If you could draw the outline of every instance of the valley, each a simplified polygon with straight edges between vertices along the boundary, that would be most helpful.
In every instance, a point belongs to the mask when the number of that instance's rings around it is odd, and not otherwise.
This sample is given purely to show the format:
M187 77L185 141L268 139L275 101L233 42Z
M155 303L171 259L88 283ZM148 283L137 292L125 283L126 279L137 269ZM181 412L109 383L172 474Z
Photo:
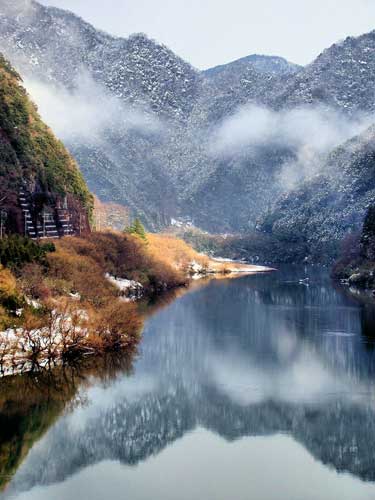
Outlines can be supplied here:
M370 2L339 1L306 3L266 1L196 2L133 0L81 0L0 0L0 500L229 500L372 500L375 496L374 424L375 420L375 32L368 21L375 9Z
M319 216L333 223L317 237L307 228L322 224L319 220L308 222L304 230L310 234L299 236L305 244L289 258L316 260L314 237L329 251L329 259L336 258L339 251L337 241L348 232L359 230L373 190L368 174L369 166L359 166L355 157L347 158L344 150L354 141L364 148L370 139L374 103L372 87L374 32L355 38L349 37L327 49L306 67L295 65L281 58L255 55L206 71L198 71L167 48L141 33L126 39L113 37L98 30L70 12L22 0L1 2L0 49L22 74L27 88L37 103L43 118L54 128L78 162L91 190L103 200L124 204L152 230L168 227L172 219L188 219L197 227L213 233L228 233L238 236L270 232L280 241L279 235L294 231L319 206ZM345 193L333 196L328 193L339 179L345 161ZM350 196L350 211L338 221L335 215ZM303 192L316 191L316 206L304 202ZM287 211L288 228L279 215L281 207ZM283 262L282 252L276 252L272 259ZM73 117L67 128L66 115ZM57 105L64 100L64 111ZM352 189L358 181L362 186ZM42 29L48 23L49 31Z

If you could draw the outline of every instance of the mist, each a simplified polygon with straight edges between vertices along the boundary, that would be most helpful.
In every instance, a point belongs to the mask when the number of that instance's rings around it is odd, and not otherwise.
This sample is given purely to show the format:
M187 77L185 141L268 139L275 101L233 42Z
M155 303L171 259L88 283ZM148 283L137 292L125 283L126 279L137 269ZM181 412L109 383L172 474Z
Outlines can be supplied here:
M29 93L36 104L43 120L52 128L54 132L61 140L69 142L73 140L87 142L98 141L102 139L105 131L110 130L123 134L131 130L137 130L147 134L154 134L162 129L162 123L157 117L144 110L132 108L108 93L104 87L97 83L86 73L82 73L77 79L74 90L70 91L65 88L32 79L26 79L24 83Z
M213 133L210 140L210 152L212 156L229 157L242 151L250 151L259 147L286 147L293 151L295 156L295 160L285 162L281 167L279 179L285 190L293 188L301 179L314 175L320 170L323 160L330 151L367 129L374 122L374 117L362 114L350 118L334 110L317 106L310 108L305 107L292 110L275 111L265 107L254 105L247 105L242 107L232 116L223 122Z

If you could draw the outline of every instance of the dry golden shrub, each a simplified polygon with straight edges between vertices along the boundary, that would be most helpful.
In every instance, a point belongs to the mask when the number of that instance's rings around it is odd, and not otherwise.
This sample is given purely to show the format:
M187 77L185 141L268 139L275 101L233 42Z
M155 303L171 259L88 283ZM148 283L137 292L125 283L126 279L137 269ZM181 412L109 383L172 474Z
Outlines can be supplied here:
M172 265L182 271L187 272L192 262L195 262L205 268L207 268L209 264L209 258L196 252L192 247L182 240L167 234L148 234L147 236L149 244L148 250L153 257L158 260Z
M11 272L7 269L0 265L0 300L4 300L8 298L17 294L17 284L16 279Z
M120 350L133 345L139 340L143 322L135 305L131 303L120 302L109 304L92 316L87 343L98 351L106 352Z
M103 270L99 264L89 256L80 255L76 253L73 247L69 250L57 244L56 252L49 254L48 257L49 270L48 274L50 279L56 280L61 284L61 280L71 284L71 292L79 292L83 301L87 301L96 306L102 305L113 299L116 295L116 288L105 278Z
M19 282L25 296L40 300L40 309L24 306L19 342L24 343L24 351L33 361L39 358L52 360L71 355L94 354L120 350L136 345L142 328L142 319L135 305L120 300L121 291L106 278L107 273L116 277L137 280L150 293L187 284L187 273L193 261L204 267L209 265L209 260L196 252L183 241L168 235L148 235L147 241L130 234L111 231L81 237L68 237L56 242L56 251L47 254L45 264L32 263L24 266L20 273ZM17 280L8 270L0 268L0 297L17 294ZM79 297L68 296L72 292L79 292ZM6 311L0 309L0 321Z
M104 278L104 274L108 273L116 277L126 278L140 282L145 288L154 291L181 286L186 284L185 270L180 266L179 262L169 261L168 255L162 258L162 252L158 253L151 244L148 244L136 236L115 232L106 232L104 233L94 233L86 238L66 238L57 243L57 251L53 254L48 255L52 275L56 278L67 279L74 282L77 291L89 297L89 290L83 290L82 283L86 274L89 278L91 292L94 288L99 287Z
M43 301L47 300L52 296L52 292L51 288L47 282L46 276L46 272L40 264L36 263L29 263L24 266L20 272L19 280L23 293L32 298Z

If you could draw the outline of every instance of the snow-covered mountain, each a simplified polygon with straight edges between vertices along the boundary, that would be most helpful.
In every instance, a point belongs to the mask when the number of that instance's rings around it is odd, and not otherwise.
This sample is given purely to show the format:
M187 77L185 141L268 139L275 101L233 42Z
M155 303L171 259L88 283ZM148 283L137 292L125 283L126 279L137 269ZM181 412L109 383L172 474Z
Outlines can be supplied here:
M347 234L356 232L361 228L367 209L375 201L375 126L373 126L359 136L352 139L332 152L328 157L321 172L307 181L291 192L281 197L271 211L262 221L261 230L271 234L274 238L289 241L299 241L298 255L294 254L292 247L287 250L283 249L283 255L274 255L275 260L284 259L288 261L294 261L306 258L316 261L325 261L336 257L342 241Z
M149 111L180 119L186 118L192 107L199 80L197 71L167 48L149 39L144 34L136 34L126 39L113 37L96 29L72 13L56 8L43 6L32 0L2 0L0 4L1 24L1 48L10 59L14 59L18 66L28 78L32 77L72 89L76 86L83 72L87 72L96 82L104 85L107 90L126 103L139 106Z
M112 37L94 28L75 15L62 10L44 6L32 1L0 1L0 49L15 65L22 74L29 89L36 99L42 113L47 109L46 118L54 129L64 113L67 126L60 135L77 159L90 186L102 199L121 202L140 214L150 224L163 225L175 211L173 187L167 178L157 150L174 127L181 127L189 117L200 82L199 73L168 49L140 34L124 39ZM55 104L65 99L66 109L54 109ZM107 112L109 119L102 119ZM97 122L97 127L93 127L92 121ZM50 100L44 101L47 94Z
M368 113L375 112L375 96L373 82L373 77L375 70L375 30L359 37L349 37L325 50L315 61L296 74L286 82L285 87L279 95L275 96L272 103L277 107L296 106L321 103L325 105L337 108L348 114L352 114L360 111Z
M293 63L291 63L283 58L278 56L271 56L252 54L254 55L247 56L226 64L217 66L209 69L203 72L206 77L210 78L214 78L225 72L229 73L229 72L233 73L244 72L247 68L251 67L255 69L260 73L279 75L284 75L293 74L302 69L302 67Z
M72 13L51 7L45 7L32 0L0 0L0 49L24 76L26 86L38 104L43 117L58 133L78 161L91 189L103 199L127 205L151 227L159 227L178 217L189 218L205 229L217 232L246 232L252 229L277 198L304 179L324 166L323 158L333 149L364 129L365 115L374 111L374 92L373 88L375 32L356 38L349 38L325 51L311 64L303 68L277 57L254 55L200 73L164 46L139 33L126 39L111 36L96 29ZM55 104L64 100L64 109Z

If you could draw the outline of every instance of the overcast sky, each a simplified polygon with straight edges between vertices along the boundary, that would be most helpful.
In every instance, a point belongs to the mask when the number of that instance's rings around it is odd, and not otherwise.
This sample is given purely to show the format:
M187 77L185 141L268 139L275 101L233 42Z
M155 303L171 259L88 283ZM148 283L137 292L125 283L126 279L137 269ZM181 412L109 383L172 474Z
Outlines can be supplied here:
M357 35L375 29L375 0L38 0L43 3L71 10L96 26L110 33L125 37L132 33L143 32L168 46L178 54L198 68L206 68L227 62L254 53L284 56L291 61L302 64L310 62L325 48L349 35Z

